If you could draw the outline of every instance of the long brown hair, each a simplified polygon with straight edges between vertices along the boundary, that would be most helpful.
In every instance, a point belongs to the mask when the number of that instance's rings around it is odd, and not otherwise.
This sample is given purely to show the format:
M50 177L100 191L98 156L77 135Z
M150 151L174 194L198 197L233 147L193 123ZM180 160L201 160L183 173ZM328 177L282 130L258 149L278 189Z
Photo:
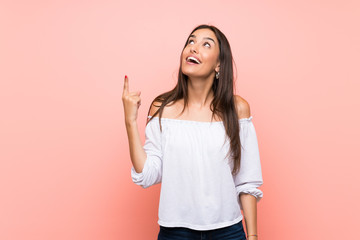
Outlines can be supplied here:
M233 59L231 49L228 41L224 34L217 28L211 25L199 25L190 33L183 49L184 50L187 45L190 35L197 30L206 28L214 32L219 43L220 52L219 56L220 64L220 70L219 79L214 78L212 89L214 93L214 97L210 105L210 109L212 112L212 118L217 115L222 120L228 137L230 141L230 152L234 165L232 172L233 174L237 173L240 167L241 152L239 132L239 126L238 117L235 104L234 91L233 68ZM153 119L155 115L159 113L159 122L161 131L162 131L161 124L161 118L165 105L172 105L177 101L184 98L184 107L181 113L183 113L188 104L188 76L182 73L182 62L180 56L180 66L178 74L178 81L175 88L156 97L151 104L148 113L149 117L151 106L156 102L161 102L161 104L155 113L150 118L147 123Z

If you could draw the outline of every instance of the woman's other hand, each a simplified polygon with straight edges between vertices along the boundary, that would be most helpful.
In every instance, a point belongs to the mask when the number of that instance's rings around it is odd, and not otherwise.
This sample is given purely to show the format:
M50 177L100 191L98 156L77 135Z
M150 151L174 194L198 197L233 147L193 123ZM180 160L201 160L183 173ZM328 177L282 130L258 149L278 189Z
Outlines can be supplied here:
M128 124L136 122L137 118L138 110L141 104L141 99L140 97L141 91L131 92L129 92L129 81L127 76L125 75L123 92L122 97L123 104L124 108L125 119L125 123Z

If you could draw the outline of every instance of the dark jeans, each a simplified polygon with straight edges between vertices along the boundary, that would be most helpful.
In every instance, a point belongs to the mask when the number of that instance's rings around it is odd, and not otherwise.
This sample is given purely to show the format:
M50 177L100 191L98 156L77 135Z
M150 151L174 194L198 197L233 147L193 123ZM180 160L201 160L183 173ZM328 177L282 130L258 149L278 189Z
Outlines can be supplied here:
M246 236L243 227L242 220L240 222L230 226L222 228L211 230L202 231L181 227L166 227L160 226L160 229L157 240L246 240Z

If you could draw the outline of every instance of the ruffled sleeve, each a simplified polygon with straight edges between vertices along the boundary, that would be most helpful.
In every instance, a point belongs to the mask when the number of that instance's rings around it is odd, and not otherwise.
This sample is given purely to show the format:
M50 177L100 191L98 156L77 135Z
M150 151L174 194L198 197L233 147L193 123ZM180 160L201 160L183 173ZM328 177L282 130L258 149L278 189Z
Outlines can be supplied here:
M154 118L146 125L145 132L145 142L143 147L145 152L146 152L147 158L145 162L143 170L141 173L137 173L133 166L131 169L131 176L134 183L145 188L147 188L153 185L161 182L162 178L162 160L161 141L161 137L160 126L158 120Z
M262 174L258 144L255 128L252 121L252 115L248 118L239 119L240 127L241 156L240 169L238 173L234 178L237 194L243 193L247 193L252 195L256 197L258 203L263 196L263 192L259 188L263 183ZM242 208L241 203L239 208L243 209Z

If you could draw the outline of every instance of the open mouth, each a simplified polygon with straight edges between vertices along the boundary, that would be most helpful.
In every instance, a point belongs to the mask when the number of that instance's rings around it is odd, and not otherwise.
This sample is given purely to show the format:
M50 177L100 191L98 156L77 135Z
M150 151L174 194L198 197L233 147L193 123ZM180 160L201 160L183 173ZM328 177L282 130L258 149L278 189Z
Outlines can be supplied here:
M199 64L200 64L200 61L194 57L190 57L192 56L189 57L185 60L190 63Z

